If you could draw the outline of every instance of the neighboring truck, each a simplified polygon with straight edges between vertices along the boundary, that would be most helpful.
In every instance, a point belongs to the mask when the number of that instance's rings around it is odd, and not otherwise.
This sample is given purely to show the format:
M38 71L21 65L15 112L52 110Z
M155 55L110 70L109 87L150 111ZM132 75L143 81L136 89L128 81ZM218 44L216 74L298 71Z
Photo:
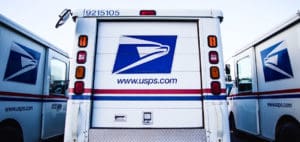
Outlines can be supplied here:
M67 99L66 93L67 93L69 58L67 54L13 22L0 14L0 64L1 68L0 73L0 142L37 142L51 138L56 136L63 135L64 131L65 118Z
M223 67L221 39L220 32L220 24L222 20L222 13L218 11L211 11L185 10L181 11L163 10L101 10L85 9L74 14L73 18L76 22L74 57L71 63L70 84L65 133L65 142L101 141L106 142L126 142L159 141L218 142L229 141L229 130L224 73L220 71ZM69 16L71 10L65 10L66 13L62 13L58 26L64 23L65 18Z
M299 142L300 140L300 83L300 58L297 57L300 55L300 13L298 12L295 16L277 27L265 35L250 44L246 47L236 53L232 58L228 60L229 64L226 67L228 86L233 85L228 97L229 103L229 110L230 128L234 131L243 131L266 139L266 140L282 142Z

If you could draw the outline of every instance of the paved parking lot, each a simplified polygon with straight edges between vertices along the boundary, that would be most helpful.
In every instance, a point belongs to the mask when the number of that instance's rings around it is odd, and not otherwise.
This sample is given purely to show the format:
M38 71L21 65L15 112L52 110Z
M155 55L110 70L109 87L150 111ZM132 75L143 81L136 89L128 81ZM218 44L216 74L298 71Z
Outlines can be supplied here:
M250 135L244 133L240 133L236 134L231 133L231 142L267 142L267 141L260 139Z

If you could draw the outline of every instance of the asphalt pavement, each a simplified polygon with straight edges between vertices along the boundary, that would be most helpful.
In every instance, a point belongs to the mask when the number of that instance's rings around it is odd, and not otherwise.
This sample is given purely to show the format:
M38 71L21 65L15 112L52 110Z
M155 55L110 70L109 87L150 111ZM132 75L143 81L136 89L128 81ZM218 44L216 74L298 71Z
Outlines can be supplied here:
M240 132L236 134L233 134L231 131L231 142L267 142L267 141L253 136L251 135Z

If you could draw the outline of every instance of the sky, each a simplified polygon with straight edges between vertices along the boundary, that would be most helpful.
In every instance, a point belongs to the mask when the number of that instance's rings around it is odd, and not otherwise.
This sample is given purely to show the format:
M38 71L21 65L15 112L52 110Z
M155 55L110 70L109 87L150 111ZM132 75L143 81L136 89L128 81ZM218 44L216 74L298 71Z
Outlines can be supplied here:
M74 42L75 23L71 20L67 21L67 23L61 27L57 29L55 27L59 15L63 9L68 8L73 10L86 8L103 9L176 9L217 9L223 12L224 19L221 25L221 32L224 58L227 59L234 54L234 52L250 43L291 17L295 15L298 10L300 10L300 0L0 0L0 13L35 34L61 49L67 52L72 56L72 50Z

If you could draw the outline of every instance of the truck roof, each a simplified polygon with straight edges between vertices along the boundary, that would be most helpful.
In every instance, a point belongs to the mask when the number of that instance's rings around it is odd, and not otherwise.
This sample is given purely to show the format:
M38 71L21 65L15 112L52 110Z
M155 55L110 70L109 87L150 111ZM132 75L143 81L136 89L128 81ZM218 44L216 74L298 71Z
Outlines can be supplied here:
M127 17L136 17L141 16L140 12L142 11L155 11L155 17L194 17L213 18L219 18L222 23L223 18L223 14L221 10L195 10L191 9L181 10L176 10L168 9L170 10L165 9L159 10L155 10L151 9L151 10L148 9L144 10L145 9L138 10L118 9L77 9L79 10L75 10L75 12L73 14L74 17L106 17L110 16ZM110 11L113 12L113 11L117 11L119 12L118 15L114 15L113 13L107 14L105 13Z
M0 25L3 25L11 29L20 34L21 34L26 37L31 39L42 45L55 51L58 52L67 57L70 57L67 55L69 54L64 51L56 47L52 44L39 37L28 30L21 26L4 16L5 15L0 14Z
M296 14L287 20L285 21L281 24L272 29L268 32L258 38L249 44L239 50L233 54L233 57L246 50L250 48L254 47L267 40L278 34L294 25L300 22L300 10L298 10Z

